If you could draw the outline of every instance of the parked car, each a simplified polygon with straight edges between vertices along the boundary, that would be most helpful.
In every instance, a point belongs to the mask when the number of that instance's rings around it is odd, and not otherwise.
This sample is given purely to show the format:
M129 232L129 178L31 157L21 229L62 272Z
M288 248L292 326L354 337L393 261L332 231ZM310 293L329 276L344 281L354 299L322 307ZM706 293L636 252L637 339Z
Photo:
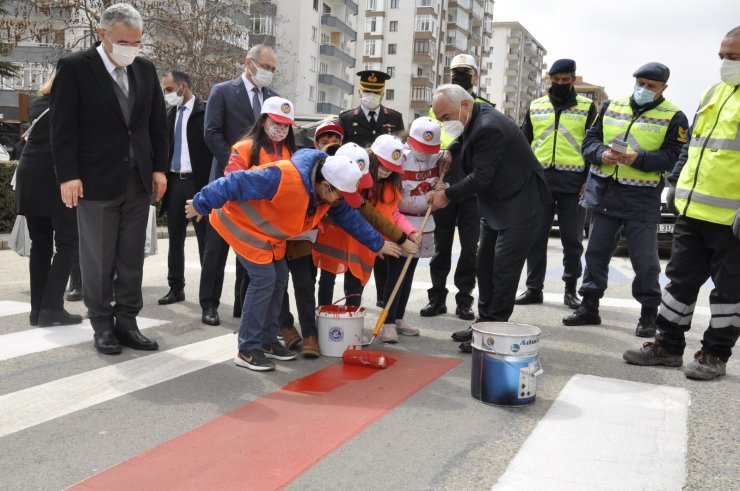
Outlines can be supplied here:
M3 145L0 145L0 161L9 161L10 159L10 155L9 153Z
M667 187L663 189L661 197L661 207L660 211L661 215L660 220L656 228L656 232L658 236L658 244L659 252L670 252L673 238L673 233L676 217L668 208L666 200ZM623 229L619 228L618 234L617 251L627 251L627 244Z

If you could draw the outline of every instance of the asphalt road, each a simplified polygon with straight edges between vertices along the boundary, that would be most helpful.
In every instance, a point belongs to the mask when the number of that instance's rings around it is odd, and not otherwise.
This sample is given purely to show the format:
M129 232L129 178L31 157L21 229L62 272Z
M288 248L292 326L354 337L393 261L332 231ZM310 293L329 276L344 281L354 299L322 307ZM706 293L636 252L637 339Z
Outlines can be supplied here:
M622 362L621 353L644 342L633 335L640 307L631 297L631 269L628 257L613 258L609 289L601 308L602 326L564 327L559 320L571 311L562 305L560 240L551 238L545 304L515 309L511 321L541 327L540 360L545 373L538 378L535 404L521 408L487 406L470 397L471 356L460 354L448 335L469 324L454 317L454 294L447 299L449 314L433 318L419 318L429 284L428 261L420 261L406 319L423 330L419 338L402 338L398 345L373 347L393 353L421 355L460 363L419 388L412 388L420 374L392 366L384 372L396 389L409 391L403 400L388 403L381 389L371 399L382 407L365 425L341 418L342 412L368 409L339 402L327 411L326 425L315 426L312 404L293 406L290 422L278 414L257 423L257 433L236 433L247 470L223 469L234 476L233 489L262 489L261 470L249 465L258 455L276 453L275 468L299 470L282 476L288 489L457 489L642 489L736 489L740 486L739 383L740 368L736 359L729 361L727 377L711 382L687 381L680 369L635 367ZM145 334L160 341L159 353L125 351L117 357L96 354L89 331L37 329L28 326L28 260L6 250L0 253L0 488L4 490L64 489L203 426L207 429L233 411L262 405L286 384L337 364L336 358L279 362L277 372L259 374L234 366L237 320L231 317L233 266L227 275L219 328L201 325L197 294L199 271L194 237L187 238L186 302L158 307L156 300L167 291L167 240L159 240L159 254L146 259L143 290ZM224 489L220 481L163 484L154 474L131 487L123 476L116 489ZM689 363L707 323L709 284L701 292L684 362ZM227 458L217 441L200 453L203 463L217 468ZM378 313L373 286L366 288L366 331L374 326ZM183 474L191 463L165 445L162 453ZM66 304L73 313L84 313L83 304ZM316 450L322 458L311 457L306 450ZM340 433L339 443L326 443Z

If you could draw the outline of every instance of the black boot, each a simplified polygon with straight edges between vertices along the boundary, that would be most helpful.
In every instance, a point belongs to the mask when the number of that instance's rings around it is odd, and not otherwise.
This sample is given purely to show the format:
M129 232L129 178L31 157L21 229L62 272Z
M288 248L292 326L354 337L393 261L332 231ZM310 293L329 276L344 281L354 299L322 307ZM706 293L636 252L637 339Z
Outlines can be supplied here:
M78 301L82 300L83 295L82 292L82 284L81 273L78 264L77 267L73 267L72 271L71 271L68 289L65 296L65 300L71 302Z
M591 325L598 325L602 323L599 314L599 297L584 294L583 299L580 305L573 314L562 319L563 324L568 326Z
M651 338L655 336L656 332L656 327L655 322L657 318L657 314L658 310L657 307L648 307L642 306L640 318L637 325L635 333L637 337Z
M574 310L578 308L581 304L581 302L577 295L576 290L576 281L570 281L565 283L564 300L564 305Z

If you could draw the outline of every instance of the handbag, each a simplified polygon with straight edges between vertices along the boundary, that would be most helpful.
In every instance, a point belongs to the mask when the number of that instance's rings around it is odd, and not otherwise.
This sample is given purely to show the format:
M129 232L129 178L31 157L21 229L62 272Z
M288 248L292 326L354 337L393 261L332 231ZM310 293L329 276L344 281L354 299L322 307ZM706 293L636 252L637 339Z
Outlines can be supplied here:
M158 254L158 236L156 210L156 206L150 206L146 232L145 251L145 257Z
M25 216L21 215L17 215L16 219L9 238L9 247L22 257L30 257L31 249L31 240L27 225Z

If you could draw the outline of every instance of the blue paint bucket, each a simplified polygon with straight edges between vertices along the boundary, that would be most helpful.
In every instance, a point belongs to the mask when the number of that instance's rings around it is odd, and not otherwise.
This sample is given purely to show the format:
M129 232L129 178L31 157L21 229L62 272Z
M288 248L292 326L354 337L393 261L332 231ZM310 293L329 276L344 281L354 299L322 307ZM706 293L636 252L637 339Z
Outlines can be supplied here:
M501 406L525 406L535 403L537 381L536 377L542 373L538 355L540 329L529 325L504 322L484 322L473 325L471 391L472 398L487 404Z

